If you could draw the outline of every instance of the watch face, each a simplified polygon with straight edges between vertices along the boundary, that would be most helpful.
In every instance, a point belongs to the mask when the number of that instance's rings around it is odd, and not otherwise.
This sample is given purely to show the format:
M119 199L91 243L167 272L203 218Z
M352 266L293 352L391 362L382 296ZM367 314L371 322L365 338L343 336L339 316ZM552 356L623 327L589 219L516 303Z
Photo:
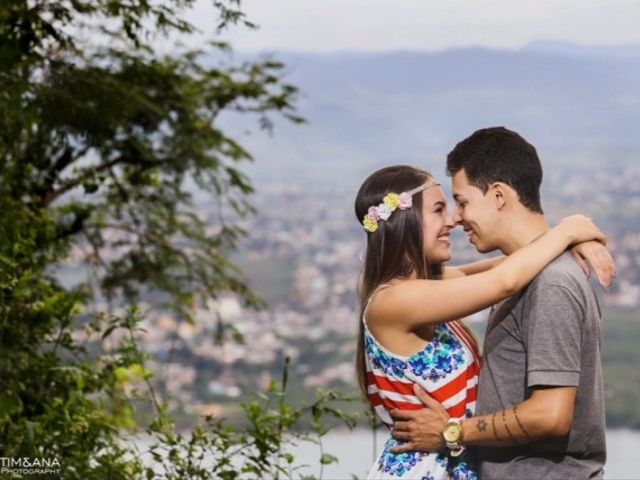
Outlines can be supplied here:
M445 441L453 443L458 441L460 436L461 428L458 424L450 424L446 426L443 432L443 436Z

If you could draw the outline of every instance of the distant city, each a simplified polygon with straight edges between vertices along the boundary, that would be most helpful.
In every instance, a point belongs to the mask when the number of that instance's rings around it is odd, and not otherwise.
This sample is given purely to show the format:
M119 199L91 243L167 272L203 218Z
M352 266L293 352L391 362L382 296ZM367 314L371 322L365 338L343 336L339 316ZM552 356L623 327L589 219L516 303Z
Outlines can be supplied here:
M404 52L377 54L282 54L287 69L286 80L302 88L300 111L309 124L298 127L276 119L273 135L247 133L246 117L224 117L221 124L256 156L256 161L243 167L253 180L257 193L253 201L259 213L244 225L251 235L242 241L233 259L247 275L251 285L270 305L263 311L246 310L234 296L222 297L195 311L195 326L176 321L170 314L151 310L141 342L153 358L152 368L175 404L192 417L206 413L226 415L255 393L279 378L285 357L291 357L291 389L298 397L310 396L315 388L337 386L355 390L353 366L358 318L356 285L366 238L354 215L353 202L358 187L367 175L383 166L402 163L420 166L433 172L448 189L448 180L444 175L444 159L454 144L478 128L501 124L520 132L537 147L544 167L543 206L551 223L578 211L591 216L606 234L618 266L618 277L610 292L599 291L606 316L619 315L639 322L640 294L640 97L640 50L620 48L603 49L536 44L518 51L463 49L432 53ZM453 265L481 258L457 230L452 235ZM482 331L482 313L471 319ZM203 196L201 215L209 215Z
M285 356L292 359L291 377L297 379L297 387L310 391L319 387L354 387L354 358L358 314L356 286L366 237L356 221L352 205L353 196L331 190L310 192L301 186L288 184L264 187L256 199L260 206L259 214L246 225L251 234L242 244L235 260L242 267L255 290L270 303L265 311L245 309L235 297L228 296L209 302L207 307L195 311L195 326L177 322L167 313L148 320L147 333L141 337L144 349L153 355L167 391L190 414L220 414L257 391L266 389L272 380L278 380ZM562 179L563 190L546 189L544 204L548 217L554 221L565 215L580 212L591 215L607 234L610 248L618 264L618 277L610 292L598 291L606 314L613 311L636 311L640 305L640 231L640 168L635 166L622 170L570 176ZM454 231L452 248L454 255L453 265L481 259L461 233ZM484 318L479 314L471 322ZM242 336L242 343L233 339Z

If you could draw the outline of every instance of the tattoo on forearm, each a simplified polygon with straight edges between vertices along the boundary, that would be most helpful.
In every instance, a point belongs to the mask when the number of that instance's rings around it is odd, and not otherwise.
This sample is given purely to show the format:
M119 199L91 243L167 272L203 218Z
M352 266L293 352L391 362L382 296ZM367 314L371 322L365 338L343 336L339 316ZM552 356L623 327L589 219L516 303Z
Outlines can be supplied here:
M477 430L481 432L482 432L486 431L487 425L486 421L484 419L480 418L477 423Z
M519 427L526 436L529 441L531 442L535 441L533 439L523 425L520 420L517 414L516 408L514 405L513 410L513 412Z
M492 416L492 425L494 433L495 439L497 440L501 440L498 435L495 423L495 418L496 414L495 412Z
M505 428L510 439L515 443L519 443L515 438L512 433L508 426L506 419L506 412L504 409L502 412L502 417L504 425Z

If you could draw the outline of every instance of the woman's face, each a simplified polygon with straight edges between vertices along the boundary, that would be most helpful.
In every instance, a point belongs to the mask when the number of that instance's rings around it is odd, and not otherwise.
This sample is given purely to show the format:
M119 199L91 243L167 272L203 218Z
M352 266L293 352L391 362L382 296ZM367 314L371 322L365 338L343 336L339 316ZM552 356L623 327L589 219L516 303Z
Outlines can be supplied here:
M435 186L422 191L422 213L424 248L424 254L427 260L431 264L435 264L445 262L451 259L450 240L450 231L454 226L453 219L449 214L447 208L447 200L440 186Z

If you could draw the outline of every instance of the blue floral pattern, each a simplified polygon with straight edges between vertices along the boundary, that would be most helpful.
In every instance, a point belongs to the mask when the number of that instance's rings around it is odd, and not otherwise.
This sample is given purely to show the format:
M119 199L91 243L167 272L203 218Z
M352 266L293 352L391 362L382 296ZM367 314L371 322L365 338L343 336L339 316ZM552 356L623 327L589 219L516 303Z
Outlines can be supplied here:
M451 480L478 480L477 470L471 466L469 461L463 456L461 457L450 457L447 467L447 471Z
M372 338L370 334L365 333L365 346L366 352L374 367L384 371L389 376L400 379L404 378L404 374L407 368L407 362L404 361L394 356L392 356L380 349L376 341Z
M403 442L390 438L386 443L383 451L378 461L378 470L383 472L388 475L401 477L414 468L425 454L421 452L410 452L399 454L390 453L390 449L405 442Z
M393 378L404 378L406 373L410 372L414 377L436 381L448 375L464 364L465 358L461 343L454 337L443 323L435 326L433 338L422 351L404 359L389 354L381 349L370 334L365 333L365 346L366 352L374 367L378 368Z
M466 453L459 457L451 457L443 453L435 454L430 454L419 452L409 452L398 454L391 453L390 449L403 443L391 437L386 443L383 451L378 460L378 472L383 472L386 478L393 477L402 477L409 473L418 465L420 461L430 455L436 455L435 462L436 468L452 480L478 480L478 476L476 471ZM419 480L436 480L435 472L428 471L424 473Z
M365 330L365 350L369 367L382 373L390 379L435 382L449 376L461 368L465 368L469 361L468 353L460 340L446 324L435 325L433 339L419 353L406 357L391 354L379 344L369 331ZM370 478L410 478L424 480L479 480L468 449L461 457L451 457L445 453L435 453L411 452L396 454L391 453L390 449L403 443L391 437L386 443L376 463L369 474ZM466 417L473 416L473 412L469 408L465 412Z

